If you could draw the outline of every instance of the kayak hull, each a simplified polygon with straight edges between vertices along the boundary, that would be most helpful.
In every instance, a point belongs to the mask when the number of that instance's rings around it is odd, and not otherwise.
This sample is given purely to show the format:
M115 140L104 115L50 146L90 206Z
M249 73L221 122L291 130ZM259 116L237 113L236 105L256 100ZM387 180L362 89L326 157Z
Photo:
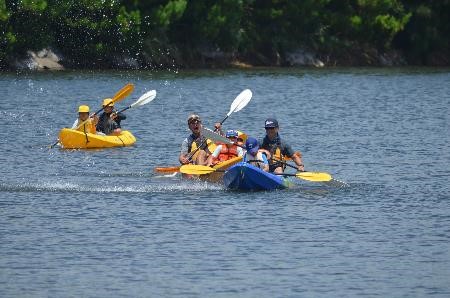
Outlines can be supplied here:
M229 160L223 161L219 163L212 167L212 168L218 170L215 172L213 172L209 174L200 175L188 174L183 174L183 178L192 179L199 179L199 180L211 182L216 183L221 183L223 180L224 173L227 169L233 165L242 161L242 157L236 157Z
M240 162L230 167L224 175L223 177L224 185L229 189L235 190L254 191L267 191L279 189L283 189L288 188L291 184L289 181L281 176L266 172L248 163Z
M200 179L215 183L220 182L223 180L224 172L226 170L232 166L242 161L242 157L234 157L234 158L224 161L221 162L212 167L218 171L205 175L199 175Z
M119 135L115 136L111 135L110 136L87 133L67 128L63 128L59 134L59 141L62 147L66 149L79 149L102 148L121 147L133 145L136 141L136 138L128 131L124 131Z

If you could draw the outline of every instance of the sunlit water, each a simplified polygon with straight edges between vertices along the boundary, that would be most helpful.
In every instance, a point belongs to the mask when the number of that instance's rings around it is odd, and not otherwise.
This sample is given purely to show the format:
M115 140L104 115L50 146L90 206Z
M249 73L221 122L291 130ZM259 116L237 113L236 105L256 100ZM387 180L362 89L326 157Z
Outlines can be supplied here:
M277 70L149 73L145 72L81 72L0 75L0 253L0 297L7 297L314 297L448 297L450 293L450 144L449 139L450 71L423 69L365 69L303 70ZM182 180L179 176L163 177L153 172L154 166L175 166L182 139L188 135L186 120L191 112L199 113L208 127L225 117L234 98L247 87L253 91L253 98L243 110L231 115L224 124L225 129L234 128L262 138L264 118L274 116L280 121L280 134L297 150L302 151L307 170L328 172L349 186L340 187L296 180L296 187L284 191L239 193L225 190L222 185ZM126 111L128 118L122 124L139 139L134 147L90 151L49 149L61 127L72 125L79 104L87 104L97 111L104 97L110 97L128 82L133 82L137 88L130 97L116 105L120 108L126 107L148 90L155 89L158 97L147 105Z

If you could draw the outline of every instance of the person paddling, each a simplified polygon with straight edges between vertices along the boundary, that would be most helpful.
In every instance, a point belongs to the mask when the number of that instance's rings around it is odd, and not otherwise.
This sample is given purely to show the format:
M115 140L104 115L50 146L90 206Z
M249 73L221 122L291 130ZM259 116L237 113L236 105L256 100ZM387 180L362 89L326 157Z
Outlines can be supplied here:
M258 150L260 149L258 141L254 138L252 137L248 137L245 144L246 152L244 156L243 161L253 165L257 167L266 172L270 171L269 170L269 163L266 156L260 151Z
M199 115L193 114L188 117L187 124L192 133L188 137L183 140L179 157L179 161L182 165L191 163L199 165L206 165L208 157L215 148L215 146L213 142L202 135L201 132L202 122Z
M86 105L80 105L78 109L78 117L73 124L71 128L75 130L81 131L85 133L89 133L96 134L96 125L99 120L98 116L94 115L93 117L89 117L90 108Z
M227 139L235 143L231 144L217 143L217 146L213 153L208 157L207 166L213 166L220 162L221 162L240 156L244 156L244 151L240 146L239 148L237 144L238 132L234 130L228 130L225 135Z
M273 118L268 118L265 122L266 135L261 143L261 149L268 151L269 167L269 171L279 174L283 173L285 167L286 167L285 163L286 157L292 159L295 163L297 167L298 171L304 171L304 166L302 160L302 156L300 152L294 152L290 146L280 138L279 133L279 125L277 120Z
M126 119L126 115L122 113L117 113L117 111L114 111L114 103L111 98L105 98L103 104L104 110L99 119L97 126L97 130L107 135L121 135L121 121Z

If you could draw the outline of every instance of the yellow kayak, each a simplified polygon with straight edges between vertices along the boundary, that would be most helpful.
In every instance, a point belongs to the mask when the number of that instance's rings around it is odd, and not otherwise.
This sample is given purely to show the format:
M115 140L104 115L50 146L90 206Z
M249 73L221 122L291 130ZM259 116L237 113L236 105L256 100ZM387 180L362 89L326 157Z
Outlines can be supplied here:
M226 170L232 166L242 161L242 157L234 157L234 158L224 161L221 162L211 167L219 171L208 174L204 175L199 175L199 178L210 182L222 182L224 173L225 169Z
M136 138L128 131L124 131L119 135L111 135L107 136L81 132L73 129L63 128L59 134L59 141L62 147L66 149L76 149L99 148L105 148L116 147L131 146L136 142Z
M230 167L242 161L242 157L234 157L234 158L224 161L221 162L213 166L212 169L216 169L218 171L207 174L203 175L181 174L183 178L192 179L198 179L202 180L216 183L218 182L222 182L223 176L225 171ZM163 168L158 168L161 169Z

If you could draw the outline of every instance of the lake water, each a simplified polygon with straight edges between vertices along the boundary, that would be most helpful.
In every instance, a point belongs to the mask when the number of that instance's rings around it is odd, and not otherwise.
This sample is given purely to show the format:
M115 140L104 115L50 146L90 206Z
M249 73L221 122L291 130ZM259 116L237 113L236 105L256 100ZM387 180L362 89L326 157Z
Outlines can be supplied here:
M242 71L92 72L69 72L26 74L0 74L0 297L384 297L450 297L450 69L372 69L266 69ZM328 172L349 186L339 187L297 180L294 188L283 191L242 193L227 191L219 184L183 180L178 177L161 177L153 171L154 167L176 165L181 142L188 135L187 116L193 112L200 114L206 127L225 118L233 99L246 87L253 91L252 101L241 111L233 114L224 123L224 129L239 129L259 138L264 135L264 118L275 116L279 121L281 136L302 153L306 170ZM136 136L137 142L133 147L99 150L65 150L48 148L56 139L60 128L73 125L79 104L87 104L94 110L100 109L103 98L111 97L128 82L135 83L135 92L116 106L123 109L146 91L155 89L158 97L148 105L128 110L122 125Z

